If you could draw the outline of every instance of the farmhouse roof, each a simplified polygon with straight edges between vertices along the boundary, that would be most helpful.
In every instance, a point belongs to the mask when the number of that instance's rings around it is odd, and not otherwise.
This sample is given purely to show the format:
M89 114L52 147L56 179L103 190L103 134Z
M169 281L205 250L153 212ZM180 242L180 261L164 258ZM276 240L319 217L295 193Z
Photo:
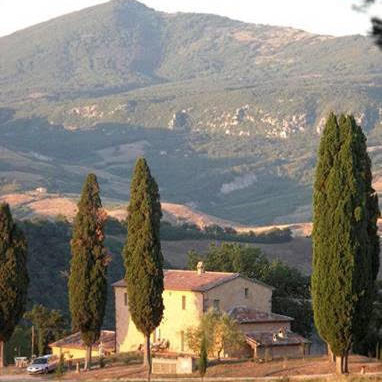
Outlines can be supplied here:
M245 334L246 341L251 347L258 346L283 346L304 344L308 344L311 342L300 335L290 331L287 331L285 337L281 337L271 332L253 332Z
M80 332L75 332L77 333L72 334L53 343L49 344L49 347L74 348L79 349L86 349L86 345L82 341ZM113 331L102 330L100 335L100 339L94 344L93 343L93 348L98 347L101 343L106 351L115 351L115 332Z
M278 322L282 323L283 322L291 322L294 318L283 315L273 313L269 312L264 312L252 309L245 306L238 306L233 308L229 311L229 315L236 320L239 324L254 323L261 323Z
M164 289L169 290L190 291L205 292L222 284L240 277L240 273L216 272L203 272L198 274L196 271L186 270L164 270ZM125 280L121 280L113 284L113 287L126 287L126 283Z
M203 292L207 291L224 283L240 277L240 273L212 272L206 272L199 274L195 271L177 270L164 270L164 289L167 290L192 291ZM121 280L113 284L114 287L126 287L126 283L125 280Z

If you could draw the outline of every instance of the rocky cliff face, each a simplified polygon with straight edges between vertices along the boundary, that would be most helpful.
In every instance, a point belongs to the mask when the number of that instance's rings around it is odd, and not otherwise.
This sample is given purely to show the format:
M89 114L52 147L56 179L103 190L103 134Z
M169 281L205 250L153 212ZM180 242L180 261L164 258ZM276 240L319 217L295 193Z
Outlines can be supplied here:
M192 122L191 117L186 110L182 110L175 113L173 115L171 119L168 124L168 127L170 130L185 131L191 128L192 126Z
M340 37L320 36L289 28L248 24L212 15L190 14L168 14L155 11L133 0L115 0L56 19L0 39L0 192L46 187L53 192L78 192L86 171L98 172L106 196L118 199L127 199L129 176L136 157L143 154L147 157L160 184L163 200L193 205L213 215L248 224L271 223L278 219L309 217L313 174L317 144L329 111L353 112L367 133L376 172L380 170L381 160L382 77L381 54L368 38L360 36Z

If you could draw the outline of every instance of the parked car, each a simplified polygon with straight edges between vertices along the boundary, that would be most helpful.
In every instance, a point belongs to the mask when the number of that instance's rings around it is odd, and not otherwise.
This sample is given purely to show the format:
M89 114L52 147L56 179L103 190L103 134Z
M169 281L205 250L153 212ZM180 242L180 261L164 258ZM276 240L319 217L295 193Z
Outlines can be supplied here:
M31 364L27 367L27 372L30 374L48 373L51 371L55 370L57 366L57 360L58 362L57 356L51 355L44 355L33 360Z

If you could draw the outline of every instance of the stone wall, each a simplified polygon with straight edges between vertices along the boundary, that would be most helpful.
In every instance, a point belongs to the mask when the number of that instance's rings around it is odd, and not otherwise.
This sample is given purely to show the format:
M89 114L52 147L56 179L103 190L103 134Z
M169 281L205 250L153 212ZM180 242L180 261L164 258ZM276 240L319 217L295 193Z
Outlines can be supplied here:
M261 346L257 347L257 351L254 351L254 358L263 359L269 361L273 359L282 358L296 358L301 357L309 354L309 345L304 346L300 344L295 345L273 346L264 347L266 346Z
M172 358L158 357L153 357L152 362L152 368L153 374L191 374L196 368L196 363L194 358L190 356L181 356Z

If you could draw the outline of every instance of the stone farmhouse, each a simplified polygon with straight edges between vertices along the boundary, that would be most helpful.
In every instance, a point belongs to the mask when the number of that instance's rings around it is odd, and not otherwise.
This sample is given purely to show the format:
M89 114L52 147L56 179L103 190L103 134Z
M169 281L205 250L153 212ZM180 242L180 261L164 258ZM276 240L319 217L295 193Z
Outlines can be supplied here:
M297 357L309 353L309 341L290 330L292 318L272 313L271 308L272 292L274 288L259 281L249 279L237 273L206 272L202 263L199 263L196 271L174 270L164 270L164 288L163 297L165 310L161 324L153 334L152 341L153 345L166 343L167 351L179 354L193 354L187 345L186 334L188 328L198 326L202 315L211 308L226 312L236 319L245 336L247 344L243 351L252 354L255 358L268 359L279 357ZM114 284L116 315L116 352L136 351L144 342L143 336L136 328L129 313L128 300L125 280L120 280Z

